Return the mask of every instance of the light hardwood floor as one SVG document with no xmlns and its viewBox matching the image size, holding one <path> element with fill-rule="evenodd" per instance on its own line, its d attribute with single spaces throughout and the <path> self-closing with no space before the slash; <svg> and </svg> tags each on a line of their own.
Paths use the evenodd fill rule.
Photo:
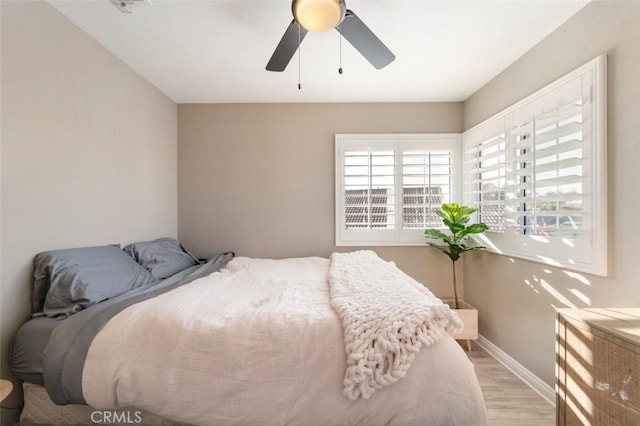
<svg viewBox="0 0 640 426">
<path fill-rule="evenodd" d="M 476 344 L 472 343 L 471 351 L 467 353 L 474 364 L 486 404 L 487 410 L 487 426 L 555 426 L 555 408 L 551 405 Z"/>
</svg>

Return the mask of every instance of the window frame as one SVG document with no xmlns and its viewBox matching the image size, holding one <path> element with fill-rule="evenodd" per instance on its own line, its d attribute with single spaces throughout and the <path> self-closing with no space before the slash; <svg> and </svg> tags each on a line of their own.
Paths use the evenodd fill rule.
<svg viewBox="0 0 640 426">
<path fill-rule="evenodd" d="M 506 232 L 488 232 L 475 238 L 492 252 L 536 262 L 601 276 L 607 276 L 607 158 L 606 99 L 606 55 L 601 55 L 463 133 L 463 155 L 498 130 L 506 134 L 507 176 L 510 158 L 514 143 L 511 133 L 519 124 L 532 120 L 554 108 L 551 104 L 545 112 L 546 100 L 562 98 L 566 89 L 578 79 L 581 79 L 583 117 L 582 136 L 582 183 L 583 210 L 587 216 L 583 221 L 584 233 L 582 239 L 525 235 L 516 232 L 505 223 Z M 473 204 L 478 198 L 477 192 L 470 191 L 465 182 L 463 198 L 465 204 Z M 464 165 L 464 178 L 473 173 Z M 507 182 L 505 190 L 506 195 L 511 191 Z"/>
<path fill-rule="evenodd" d="M 403 199 L 402 192 L 403 164 L 402 151 L 409 149 L 451 149 L 452 154 L 451 193 L 450 198 L 452 202 L 456 202 L 461 196 L 462 146 L 462 137 L 460 133 L 436 133 L 432 134 L 335 134 L 335 246 L 424 246 L 426 241 L 422 234 L 423 229 L 403 229 Z M 344 184 L 345 150 L 368 149 L 394 149 L 394 197 L 395 224 L 394 229 L 377 229 L 347 230 L 344 218 Z"/>
</svg>

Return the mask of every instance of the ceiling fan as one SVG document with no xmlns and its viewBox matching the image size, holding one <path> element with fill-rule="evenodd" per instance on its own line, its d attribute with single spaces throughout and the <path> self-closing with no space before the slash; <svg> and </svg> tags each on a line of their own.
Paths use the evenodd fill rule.
<svg viewBox="0 0 640 426">
<path fill-rule="evenodd" d="M 315 32 L 323 32 L 334 28 L 362 54 L 377 70 L 389 65 L 396 57 L 359 18 L 354 12 L 346 8 L 345 0 L 292 0 L 293 19 L 282 37 L 266 67 L 270 71 L 284 71 L 308 31 Z"/>
</svg>

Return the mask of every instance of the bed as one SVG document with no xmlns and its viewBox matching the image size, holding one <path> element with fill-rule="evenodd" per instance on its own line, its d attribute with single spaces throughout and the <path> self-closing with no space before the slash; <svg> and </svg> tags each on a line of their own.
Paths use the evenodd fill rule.
<svg viewBox="0 0 640 426">
<path fill-rule="evenodd" d="M 108 415 L 109 423 L 223 425 L 372 425 L 383 424 L 414 425 L 482 425 L 487 421 L 483 399 L 471 361 L 448 333 L 461 326 L 455 315 L 428 291 L 389 262 L 384 261 L 368 250 L 322 258 L 255 259 L 224 254 L 86 307 L 59 320 L 40 315 L 21 327 L 11 350 L 11 364 L 16 375 L 25 381 L 25 407 L 21 419 L 22 424 L 59 424 L 94 423 Z"/>
</svg>

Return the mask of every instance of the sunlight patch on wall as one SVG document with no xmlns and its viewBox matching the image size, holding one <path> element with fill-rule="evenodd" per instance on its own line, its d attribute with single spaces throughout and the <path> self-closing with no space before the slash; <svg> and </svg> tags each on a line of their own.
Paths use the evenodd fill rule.
<svg viewBox="0 0 640 426">
<path fill-rule="evenodd" d="M 577 280 L 583 284 L 591 287 L 591 283 L 589 279 L 579 273 L 574 272 L 570 271 L 562 271 L 569 277 Z"/>
<path fill-rule="evenodd" d="M 569 289 L 570 294 L 571 293 L 578 299 L 582 302 L 588 306 L 591 306 L 592 302 L 591 299 L 579 290 L 575 288 L 573 288 Z"/>
<path fill-rule="evenodd" d="M 539 283 L 542 288 L 565 307 L 574 308 L 578 307 L 568 299 L 557 290 L 549 283 L 543 279 L 533 278 Z"/>
<path fill-rule="evenodd" d="M 540 294 L 540 291 L 533 285 L 529 279 L 525 279 L 524 281 L 527 286 L 537 294 Z"/>
</svg>

